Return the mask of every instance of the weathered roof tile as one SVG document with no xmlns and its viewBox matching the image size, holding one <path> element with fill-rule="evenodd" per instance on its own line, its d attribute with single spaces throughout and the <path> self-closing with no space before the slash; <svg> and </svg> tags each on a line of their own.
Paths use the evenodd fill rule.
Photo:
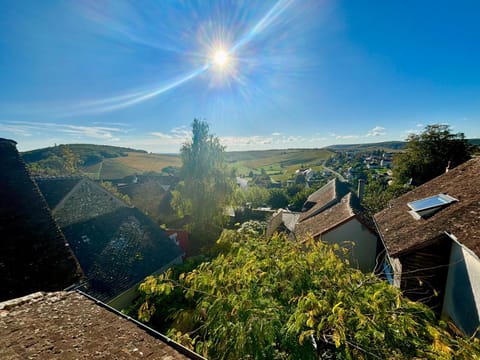
<svg viewBox="0 0 480 360">
<path fill-rule="evenodd" d="M 172 342 L 168 344 L 158 338 L 152 336 L 132 322 L 98 305 L 91 300 L 76 292 L 56 292 L 52 293 L 35 293 L 23 298 L 11 300 L 0 304 L 0 359 L 25 359 L 29 358 L 48 359 L 89 359 L 93 358 L 124 359 L 138 358 L 159 359 L 202 359 L 200 356 Z"/>
<path fill-rule="evenodd" d="M 391 201 L 390 206 L 374 216 L 386 248 L 391 256 L 396 256 L 422 246 L 446 232 L 453 234 L 459 241 L 471 250 L 478 256 L 480 255 L 480 157 L 469 161 Z M 421 218 L 417 220 L 407 211 L 412 210 L 406 205 L 410 202 L 433 196 L 438 194 L 447 194 L 459 200 L 442 209 L 429 218 Z"/>
</svg>

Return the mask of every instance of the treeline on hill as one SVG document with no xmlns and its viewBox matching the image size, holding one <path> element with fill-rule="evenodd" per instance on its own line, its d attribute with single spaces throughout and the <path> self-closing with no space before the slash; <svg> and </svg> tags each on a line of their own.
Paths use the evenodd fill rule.
<svg viewBox="0 0 480 360">
<path fill-rule="evenodd" d="M 68 145 L 60 145 L 46 148 L 38 149 L 22 153 L 22 157 L 31 172 L 35 175 L 69 175 L 77 172 L 79 167 L 84 167 L 96 164 L 106 159 L 111 158 L 127 156 L 127 152 L 133 152 L 146 153 L 146 151 L 133 149 L 129 148 L 104 145 L 82 144 L 72 144 Z"/>
</svg>

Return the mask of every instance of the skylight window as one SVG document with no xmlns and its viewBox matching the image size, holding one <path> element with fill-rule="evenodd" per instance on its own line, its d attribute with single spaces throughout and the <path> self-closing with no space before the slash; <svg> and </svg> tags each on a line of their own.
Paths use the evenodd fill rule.
<svg viewBox="0 0 480 360">
<path fill-rule="evenodd" d="M 458 200 L 448 195 L 444 194 L 439 194 L 434 196 L 426 198 L 411 202 L 410 201 L 407 205 L 413 210 L 409 212 L 417 219 L 428 217 L 432 215 L 436 212 L 454 202 L 457 202 Z"/>
</svg>

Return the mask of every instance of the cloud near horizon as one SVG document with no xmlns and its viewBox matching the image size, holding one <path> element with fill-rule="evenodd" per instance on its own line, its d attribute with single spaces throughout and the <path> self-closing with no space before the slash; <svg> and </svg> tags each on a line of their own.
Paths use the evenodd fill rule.
<svg viewBox="0 0 480 360">
<path fill-rule="evenodd" d="M 0 131 L 12 134 L 18 136 L 30 137 L 35 136 L 41 137 L 46 136 L 66 135 L 76 140 L 88 139 L 88 138 L 112 141 L 120 141 L 119 135 L 128 133 L 129 129 L 118 127 L 92 126 L 64 124 L 60 123 L 41 123 L 22 121 L 4 121 L 0 123 Z"/>
<path fill-rule="evenodd" d="M 385 128 L 381 126 L 377 126 L 372 129 L 365 135 L 368 137 L 375 137 L 382 136 L 386 135 Z"/>
</svg>

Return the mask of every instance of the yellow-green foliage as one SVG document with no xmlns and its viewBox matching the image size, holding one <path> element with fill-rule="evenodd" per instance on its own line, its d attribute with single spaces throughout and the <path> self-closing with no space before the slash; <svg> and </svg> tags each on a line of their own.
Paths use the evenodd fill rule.
<svg viewBox="0 0 480 360">
<path fill-rule="evenodd" d="M 291 242 L 280 236 L 265 239 L 249 234 L 225 230 L 219 241 L 225 250 L 221 255 L 209 262 L 203 263 L 191 272 L 172 278 L 170 273 L 157 277 L 149 277 L 139 288 L 146 298 L 145 304 L 140 310 L 140 318 L 147 319 L 154 311 L 154 299 L 161 295 L 166 296 L 178 290 L 190 301 L 191 307 L 171 314 L 174 319 L 190 318 L 191 328 L 180 330 L 172 327 L 168 334 L 212 359 L 236 359 L 247 358 L 270 359 L 316 359 L 322 354 L 340 359 L 405 359 L 418 358 L 441 359 L 471 359 L 479 357 L 480 347 L 478 341 L 454 337 L 447 332 L 444 325 L 439 325 L 433 313 L 422 304 L 412 302 L 403 297 L 399 290 L 378 279 L 372 274 L 364 274 L 353 268 L 342 258 L 343 249 L 309 239 L 303 244 Z"/>
</svg>

